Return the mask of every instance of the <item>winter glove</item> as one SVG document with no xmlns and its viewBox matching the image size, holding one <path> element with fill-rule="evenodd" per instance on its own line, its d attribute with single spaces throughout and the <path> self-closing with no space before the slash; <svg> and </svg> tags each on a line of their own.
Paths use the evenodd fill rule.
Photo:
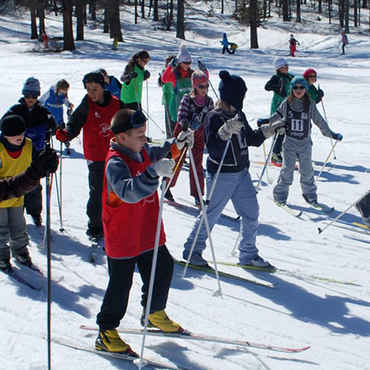
<svg viewBox="0 0 370 370">
<path fill-rule="evenodd" d="M 171 177 L 172 175 L 173 169 L 175 165 L 175 161 L 173 159 L 163 158 L 150 166 L 146 169 L 151 175 L 154 171 L 158 177 Z"/>
<path fill-rule="evenodd" d="M 336 133 L 332 132 L 331 134 L 333 139 L 338 141 L 342 141 L 343 137 L 342 134 L 338 133 Z"/>
<path fill-rule="evenodd" d="M 227 141 L 232 134 L 239 134 L 243 126 L 243 122 L 238 119 L 234 118 L 233 119 L 229 119 L 218 131 L 219 136 L 222 140 Z"/>
<path fill-rule="evenodd" d="M 164 84 L 162 80 L 161 79 L 161 75 L 162 74 L 158 73 L 159 75 L 158 80 L 158 84 L 159 86 L 163 86 Z"/>
<path fill-rule="evenodd" d="M 207 70 L 207 69 L 206 65 L 199 60 L 198 61 L 198 66 L 199 70 L 203 71 L 201 72 L 206 72 Z"/>
<path fill-rule="evenodd" d="M 286 94 L 285 95 L 285 90 L 284 88 L 285 82 L 283 78 L 280 78 L 279 81 L 279 91 L 278 93 L 279 95 L 284 97 Z"/>
<path fill-rule="evenodd" d="M 144 75 L 144 80 L 145 80 L 149 79 L 151 75 L 149 71 L 147 70 L 145 70 Z"/>
<path fill-rule="evenodd" d="M 175 69 L 179 64 L 179 62 L 177 58 L 175 58 L 168 64 L 172 67 L 171 68 Z"/>
<path fill-rule="evenodd" d="M 279 134 L 279 135 L 284 133 L 285 131 L 285 122 L 281 120 L 278 121 L 274 123 L 269 123 L 271 124 L 261 126 L 262 133 L 263 133 L 266 139 L 270 138 L 271 137 L 276 133 Z"/>
<path fill-rule="evenodd" d="M 176 144 L 179 151 L 181 151 L 184 147 L 186 143 L 190 149 L 193 147 L 194 143 L 194 131 L 193 131 L 189 129 L 188 130 L 180 132 L 176 139 Z"/>
<path fill-rule="evenodd" d="M 267 119 L 259 118 L 257 121 L 258 128 L 259 127 L 263 126 L 261 125 L 269 124 L 269 119 Z"/>
<path fill-rule="evenodd" d="M 45 177 L 49 173 L 53 173 L 58 169 L 59 159 L 57 154 L 54 149 L 48 148 L 38 153 L 37 157 L 34 160 L 31 164 L 31 169 L 34 175 L 39 178 Z"/>
<path fill-rule="evenodd" d="M 324 96 L 324 93 L 322 89 L 321 91 L 320 87 L 317 92 L 318 96 L 317 97 L 317 102 L 320 102 Z"/>
<path fill-rule="evenodd" d="M 64 129 L 58 128 L 56 131 L 56 137 L 58 141 L 63 142 L 63 143 L 68 141 L 68 133 L 66 129 Z"/>
<path fill-rule="evenodd" d="M 138 76 L 137 72 L 133 71 L 128 75 L 128 76 L 130 80 L 137 77 Z"/>
</svg>

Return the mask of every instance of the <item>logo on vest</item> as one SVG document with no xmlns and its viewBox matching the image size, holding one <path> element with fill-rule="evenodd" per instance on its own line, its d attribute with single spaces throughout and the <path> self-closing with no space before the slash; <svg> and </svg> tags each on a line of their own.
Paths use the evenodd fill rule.
<svg viewBox="0 0 370 370">
<path fill-rule="evenodd" d="M 101 117 L 98 112 L 96 112 L 95 110 L 94 115 L 96 119 L 100 119 Z"/>
<path fill-rule="evenodd" d="M 112 134 L 111 133 L 110 125 L 106 123 L 102 123 L 100 126 L 100 130 L 99 135 L 102 135 L 104 137 L 108 137 Z"/>
</svg>

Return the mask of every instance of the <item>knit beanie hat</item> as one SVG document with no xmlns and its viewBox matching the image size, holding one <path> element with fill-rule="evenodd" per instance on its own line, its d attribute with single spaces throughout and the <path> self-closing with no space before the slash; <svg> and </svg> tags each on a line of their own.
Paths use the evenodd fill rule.
<svg viewBox="0 0 370 370">
<path fill-rule="evenodd" d="M 178 61 L 179 63 L 188 62 L 192 60 L 191 56 L 188 50 L 186 45 L 184 44 L 182 45 L 181 46 L 180 51 L 177 56 Z"/>
<path fill-rule="evenodd" d="M 26 130 L 26 126 L 25 122 L 21 116 L 15 115 L 10 115 L 6 117 L 1 121 L 1 127 L 0 125 L 1 131 L 3 136 L 16 136 L 21 134 L 25 132 Z"/>
<path fill-rule="evenodd" d="M 104 76 L 99 72 L 90 72 L 83 77 L 83 82 L 85 89 L 86 87 L 86 83 L 92 83 L 94 82 L 100 84 L 104 89 L 105 87 Z"/>
<path fill-rule="evenodd" d="M 120 109 L 113 117 L 111 123 L 111 130 L 115 135 L 129 130 L 134 128 L 138 128 L 142 126 L 146 123 L 147 119 L 142 110 L 140 109 L 135 111 L 130 109 Z"/>
<path fill-rule="evenodd" d="M 25 82 L 23 87 L 22 90 L 22 95 L 26 96 L 27 95 L 40 96 L 41 91 L 40 87 L 40 83 L 39 80 L 33 77 L 29 77 Z"/>
<path fill-rule="evenodd" d="M 314 69 L 310 68 L 306 70 L 303 74 L 303 76 L 306 80 L 307 82 L 308 80 L 308 76 L 312 74 L 318 75 L 317 74 L 317 73 Z"/>
<path fill-rule="evenodd" d="M 307 92 L 309 87 L 304 77 L 302 76 L 297 76 L 292 79 L 290 84 L 292 88 L 296 85 L 303 85 Z"/>
<path fill-rule="evenodd" d="M 200 85 L 206 85 L 209 83 L 207 75 L 204 72 L 200 71 L 196 71 L 192 73 L 191 78 L 192 87 L 195 88 L 199 86 Z"/>
<path fill-rule="evenodd" d="M 287 66 L 288 64 L 287 60 L 285 58 L 281 57 L 278 57 L 274 59 L 273 64 L 275 70 L 277 70 L 284 66 Z"/>
<path fill-rule="evenodd" d="M 231 75 L 227 70 L 222 70 L 218 73 L 221 80 L 218 87 L 220 94 L 220 99 L 225 102 L 230 104 L 234 107 L 239 111 L 243 108 L 243 102 L 245 95 L 247 91 L 247 87 L 243 79 L 236 75 Z"/>
</svg>

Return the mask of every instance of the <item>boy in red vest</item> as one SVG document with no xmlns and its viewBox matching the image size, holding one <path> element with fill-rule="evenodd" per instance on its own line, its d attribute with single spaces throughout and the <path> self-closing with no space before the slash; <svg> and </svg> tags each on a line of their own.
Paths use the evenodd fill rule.
<svg viewBox="0 0 370 370">
<path fill-rule="evenodd" d="M 109 148 L 110 139 L 114 136 L 110 128 L 110 123 L 112 118 L 116 112 L 123 108 L 123 103 L 105 89 L 105 84 L 103 75 L 98 72 L 92 72 L 85 75 L 83 79 L 83 83 L 87 93 L 67 124 L 66 129 L 58 129 L 56 133 L 57 139 L 62 142 L 67 142 L 78 136 L 83 127 L 83 144 L 84 156 L 87 161 L 89 174 L 89 199 L 87 204 L 88 228 L 86 233 L 90 239 L 94 239 L 98 240 L 104 237 L 101 217 L 102 209 L 102 195 L 104 171 L 104 161 Z"/>
<path fill-rule="evenodd" d="M 159 211 L 159 202 L 157 190 L 160 177 L 171 177 L 175 161 L 164 157 L 171 151 L 176 156 L 187 143 L 190 147 L 194 139 L 192 131 L 181 132 L 176 139 L 169 139 L 161 146 L 148 146 L 146 138 L 146 118 L 141 110 L 122 109 L 112 118 L 111 129 L 114 134 L 106 160 L 103 193 L 103 223 L 105 238 L 105 249 L 108 262 L 109 282 L 97 320 L 100 330 L 95 344 L 96 350 L 125 353 L 136 356 L 129 346 L 120 338 L 116 329 L 126 312 L 135 266 L 137 266 L 143 282 L 141 303 L 145 311 L 148 293 Z M 166 238 L 162 222 L 160 230 L 158 255 L 149 318 L 149 327 L 155 327 L 164 332 L 176 333 L 183 330 L 180 325 L 168 318 L 165 311 L 173 270 L 173 260 L 165 244 Z M 144 324 L 144 314 L 140 323 Z"/>
</svg>

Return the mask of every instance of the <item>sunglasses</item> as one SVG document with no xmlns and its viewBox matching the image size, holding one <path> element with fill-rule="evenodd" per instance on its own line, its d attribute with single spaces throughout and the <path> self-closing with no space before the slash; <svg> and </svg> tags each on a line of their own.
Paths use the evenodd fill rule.
<svg viewBox="0 0 370 370">
<path fill-rule="evenodd" d="M 209 88 L 209 84 L 205 84 L 207 85 L 198 85 L 198 88 L 202 89 L 206 89 Z"/>
<path fill-rule="evenodd" d="M 28 95 L 24 95 L 24 98 L 29 99 L 37 99 L 38 97 L 38 95 L 30 95 L 26 94 Z"/>
<path fill-rule="evenodd" d="M 181 62 L 186 65 L 191 65 L 192 61 L 189 61 L 185 62 Z"/>
<path fill-rule="evenodd" d="M 306 88 L 304 86 L 300 85 L 295 85 L 297 86 L 293 86 L 293 90 L 303 90 Z"/>
<path fill-rule="evenodd" d="M 318 76 L 314 75 L 310 75 L 307 77 L 312 78 L 316 78 Z"/>
</svg>

